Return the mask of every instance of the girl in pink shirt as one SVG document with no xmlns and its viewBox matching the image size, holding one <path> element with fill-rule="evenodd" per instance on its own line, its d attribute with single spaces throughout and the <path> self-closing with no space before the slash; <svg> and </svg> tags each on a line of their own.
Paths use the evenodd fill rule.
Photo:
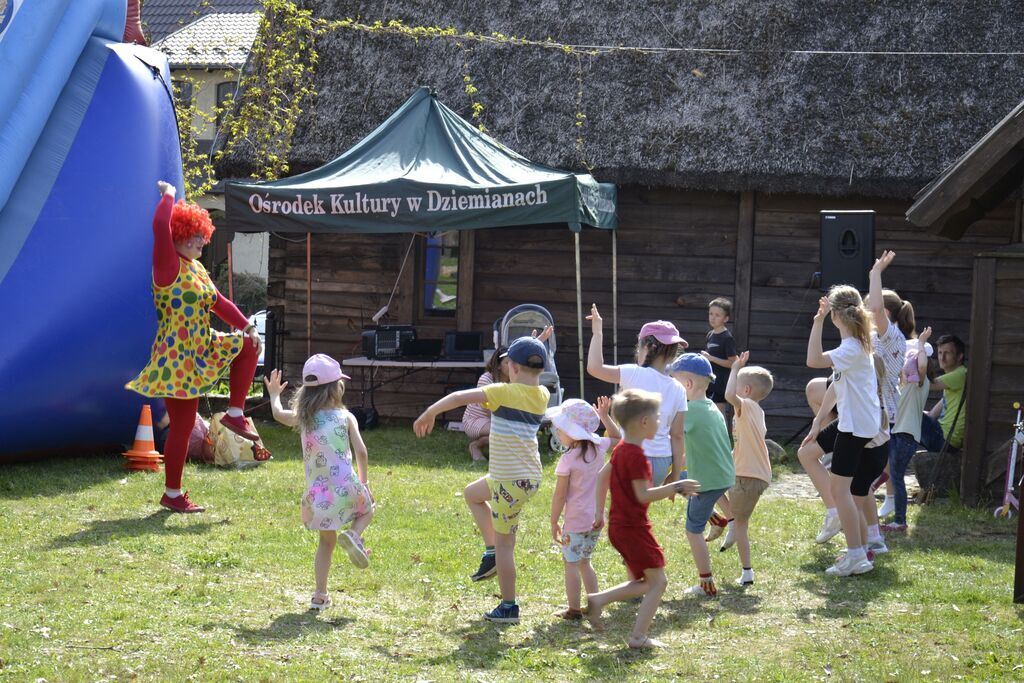
<svg viewBox="0 0 1024 683">
<path fill-rule="evenodd" d="M 565 580 L 568 608 L 556 614 L 560 619 L 581 620 L 580 596 L 581 582 L 588 594 L 598 592 L 597 577 L 589 561 L 600 534 L 599 530 L 593 530 L 596 506 L 596 492 L 599 473 L 604 464 L 604 456 L 619 440 L 618 430 L 609 417 L 610 398 L 598 397 L 597 409 L 581 399 L 570 399 L 549 410 L 546 417 L 551 420 L 557 439 L 569 449 L 561 456 L 556 468 L 557 480 L 551 507 L 551 529 L 553 540 L 561 546 L 565 568 Z M 596 431 L 602 422 L 611 438 L 599 436 Z M 564 510 L 564 523 L 559 525 Z"/>
</svg>

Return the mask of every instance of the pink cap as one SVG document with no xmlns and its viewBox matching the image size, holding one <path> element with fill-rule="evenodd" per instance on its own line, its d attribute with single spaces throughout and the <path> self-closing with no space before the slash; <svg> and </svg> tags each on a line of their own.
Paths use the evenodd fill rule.
<svg viewBox="0 0 1024 683">
<path fill-rule="evenodd" d="M 303 367 L 303 386 L 314 386 L 327 384 L 341 380 L 350 378 L 342 372 L 340 365 L 336 360 L 324 354 L 315 354 L 306 361 Z"/>
<path fill-rule="evenodd" d="M 659 320 L 644 324 L 637 338 L 642 339 L 648 336 L 653 336 L 660 342 L 667 345 L 678 343 L 688 348 L 688 343 L 679 334 L 678 330 L 675 325 L 667 321 Z"/>
</svg>

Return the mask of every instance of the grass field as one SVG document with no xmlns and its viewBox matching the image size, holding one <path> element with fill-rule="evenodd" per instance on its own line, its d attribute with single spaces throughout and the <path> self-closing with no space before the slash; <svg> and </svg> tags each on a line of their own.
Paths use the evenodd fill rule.
<svg viewBox="0 0 1024 683">
<path fill-rule="evenodd" d="M 730 584 L 740 573 L 735 551 L 712 555 L 723 594 L 715 601 L 682 596 L 695 577 L 681 524 L 684 507 L 667 501 L 651 505 L 656 534 L 667 550 L 670 585 L 651 632 L 671 647 L 654 655 L 627 651 L 624 642 L 636 611 L 634 604 L 610 607 L 604 634 L 550 617 L 564 602 L 560 553 L 550 545 L 548 522 L 553 461 L 545 459 L 546 485 L 527 511 L 519 547 L 521 624 L 502 628 L 479 618 L 496 603 L 496 582 L 473 584 L 466 578 L 477 566 L 481 546 L 459 491 L 484 470 L 470 464 L 461 434 L 439 433 L 419 443 L 406 428 L 368 432 L 371 484 L 380 506 L 365 539 L 373 551 L 370 570 L 356 570 L 339 551 L 329 585 L 336 606 L 322 614 L 308 613 L 315 535 L 301 528 L 297 502 L 304 481 L 297 435 L 273 425 L 260 425 L 275 459 L 257 470 L 240 472 L 188 465 L 184 479 L 195 500 L 209 507 L 202 515 L 173 516 L 157 508 L 163 476 L 125 473 L 117 455 L 0 466 L 0 680 L 35 681 L 191 680 L 619 680 L 663 680 L 684 677 L 700 680 L 1024 680 L 1024 607 L 1011 603 L 1013 526 L 981 512 L 941 504 L 911 511 L 912 534 L 894 541 L 871 575 L 833 580 L 823 573 L 839 546 L 818 547 L 811 541 L 821 519 L 817 502 L 772 498 L 761 502 L 752 524 L 757 584 L 744 591 Z M 602 540 L 594 560 L 603 587 L 623 576 L 615 551 Z"/>
</svg>

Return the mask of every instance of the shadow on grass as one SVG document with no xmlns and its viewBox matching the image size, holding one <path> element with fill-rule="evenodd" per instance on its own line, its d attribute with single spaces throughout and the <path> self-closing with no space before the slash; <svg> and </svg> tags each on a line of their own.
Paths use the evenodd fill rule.
<svg viewBox="0 0 1024 683">
<path fill-rule="evenodd" d="M 175 526 L 167 526 L 167 522 L 174 513 L 162 509 L 144 517 L 128 517 L 110 520 L 99 520 L 91 522 L 88 527 L 77 532 L 52 539 L 49 549 L 59 549 L 74 546 L 94 546 L 105 545 L 115 538 L 128 538 L 151 535 L 201 535 L 216 527 L 230 524 L 230 520 L 226 519 L 209 522 L 205 521 L 187 525 Z"/>
<path fill-rule="evenodd" d="M 863 575 L 846 577 L 832 577 L 825 574 L 825 569 L 835 561 L 835 553 L 827 548 L 819 547 L 814 551 L 815 558 L 801 565 L 800 570 L 805 577 L 794 584 L 810 594 L 824 599 L 824 604 L 814 607 L 800 607 L 794 611 L 796 618 L 808 623 L 812 618 L 845 619 L 866 616 L 868 606 L 886 592 L 898 587 L 904 583 L 895 569 L 887 564 L 884 557 L 876 560 L 873 571 Z"/>
<path fill-rule="evenodd" d="M 889 534 L 886 541 L 894 548 L 904 547 L 937 550 L 954 554 L 974 556 L 985 560 L 1003 564 L 1013 564 L 1016 532 L 1016 521 L 997 520 L 992 517 L 990 507 L 975 509 L 962 507 L 950 500 L 943 500 L 930 504 L 915 507 L 918 511 L 909 532 L 905 535 Z"/>
<path fill-rule="evenodd" d="M 334 631 L 345 627 L 354 620 L 348 617 L 322 615 L 313 609 L 301 612 L 281 614 L 266 626 L 258 629 L 239 627 L 235 628 L 236 637 L 249 643 L 258 644 L 268 641 L 283 641 L 296 639 L 308 633 L 314 632 L 321 633 Z"/>
<path fill-rule="evenodd" d="M 95 453 L 73 456 L 40 458 L 31 462 L 13 463 L 0 466 L 0 500 L 15 500 L 32 497 L 57 497 L 70 494 L 126 476 L 123 457 L 112 453 Z"/>
</svg>

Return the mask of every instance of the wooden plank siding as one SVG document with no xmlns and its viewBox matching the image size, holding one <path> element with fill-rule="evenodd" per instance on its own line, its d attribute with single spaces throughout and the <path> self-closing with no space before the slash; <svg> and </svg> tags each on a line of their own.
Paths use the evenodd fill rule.
<svg viewBox="0 0 1024 683">
<path fill-rule="evenodd" d="M 806 339 L 819 291 L 811 286 L 811 277 L 819 268 L 819 211 L 826 209 L 874 209 L 877 213 L 876 250 L 895 249 L 898 259 L 886 274 L 885 283 L 914 303 L 920 325 L 932 325 L 936 336 L 949 332 L 970 340 L 971 280 L 974 254 L 1009 244 L 1014 230 L 1014 206 L 1008 203 L 971 227 L 961 241 L 948 241 L 911 226 L 903 216 L 909 203 L 884 200 L 830 199 L 811 196 L 720 193 L 628 186 L 619 188 L 619 362 L 631 361 L 636 332 L 645 321 L 659 319 L 673 320 L 694 350 L 703 348 L 707 325 L 706 303 L 718 295 L 732 298 L 755 364 L 767 366 L 776 377 L 776 388 L 765 403 L 770 434 L 786 438 L 811 418 L 803 394 L 807 380 L 819 373 L 805 368 Z M 555 317 L 558 352 L 556 360 L 567 396 L 576 395 L 578 382 L 575 287 L 572 233 L 563 225 L 476 230 L 460 250 L 460 268 L 458 321 L 490 336 L 494 320 L 518 303 L 531 302 L 547 306 Z M 360 332 L 391 294 L 410 235 L 316 235 L 313 244 L 313 349 L 342 358 L 360 354 Z M 305 244 L 273 237 L 270 254 L 270 303 L 279 313 L 289 334 L 284 344 L 285 374 L 297 378 L 306 350 Z M 583 304 L 597 303 L 605 319 L 606 360 L 612 361 L 611 233 L 585 227 L 581 236 Z M 452 386 L 475 383 L 476 372 L 444 373 L 424 372 L 377 391 L 377 407 L 385 417 L 410 418 Z M 421 337 L 437 337 L 456 326 L 456 319 L 416 319 L 413 313 L 417 299 L 414 255 L 410 257 L 387 321 L 416 323 Z M 1011 342 L 999 341 L 993 356 L 1018 361 Z M 587 399 L 611 390 L 610 385 L 586 378 Z M 1019 304 L 1002 306 L 997 293 L 996 317 L 1020 315 Z M 839 341 L 832 327 L 826 324 L 826 343 Z M 357 393 L 361 384 L 355 376 L 349 394 Z M 589 344 L 589 325 L 584 325 L 584 344 Z M 994 365 L 993 383 L 1001 381 Z"/>
</svg>

